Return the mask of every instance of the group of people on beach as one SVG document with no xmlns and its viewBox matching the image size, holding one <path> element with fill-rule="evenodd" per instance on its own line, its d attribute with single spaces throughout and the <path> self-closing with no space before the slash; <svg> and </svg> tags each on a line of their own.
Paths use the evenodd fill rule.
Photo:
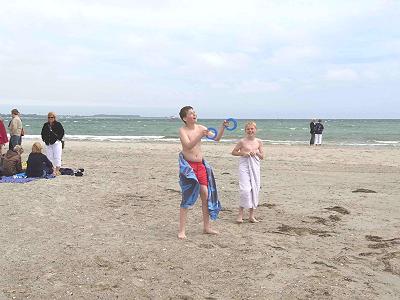
<svg viewBox="0 0 400 300">
<path fill-rule="evenodd" d="M 179 130 L 179 135 L 182 147 L 182 151 L 179 155 L 179 170 L 180 184 L 182 191 L 182 201 L 180 206 L 178 239 L 186 239 L 186 221 L 188 208 L 192 206 L 200 195 L 202 204 L 203 232 L 207 234 L 217 234 L 218 232 L 211 228 L 210 219 L 216 219 L 221 208 L 221 206 L 218 196 L 215 180 L 211 166 L 205 160 L 201 148 L 201 139 L 210 135 L 210 131 L 205 126 L 197 124 L 197 115 L 192 106 L 186 106 L 181 109 L 179 114 L 184 124 Z M 236 219 L 237 223 L 243 223 L 243 217 L 244 209 L 249 209 L 249 221 L 256 224 L 258 221 L 255 216 L 255 210 L 258 206 L 260 185 L 260 162 L 264 157 L 264 150 L 262 141 L 256 137 L 257 127 L 256 122 L 248 122 L 245 126 L 245 137 L 238 142 L 230 154 L 240 157 L 239 164 L 239 179 L 240 199 L 238 215 Z M 224 120 L 220 127 L 214 140 L 219 141 L 223 135 L 228 122 Z"/>
<path fill-rule="evenodd" d="M 221 208 L 212 168 L 204 158 L 201 148 L 201 140 L 205 137 L 209 137 L 212 132 L 204 126 L 197 123 L 197 115 L 192 106 L 186 106 L 181 109 L 179 114 L 184 124 L 179 130 L 179 135 L 183 151 L 179 154 L 179 170 L 180 184 L 182 191 L 182 199 L 180 207 L 178 237 L 182 239 L 186 238 L 186 223 L 188 207 L 192 207 L 200 195 L 202 204 L 203 230 L 205 234 L 217 234 L 218 232 L 211 228 L 210 219 L 216 219 Z M 245 124 L 245 135 L 234 147 L 231 154 L 239 157 L 239 187 L 240 195 L 239 208 L 236 223 L 243 223 L 244 210 L 249 209 L 249 222 L 256 223 L 255 211 L 259 202 L 260 180 L 260 161 L 264 159 L 264 149 L 262 141 L 256 137 L 257 127 L 256 122 L 252 121 Z M 28 177 L 45 177 L 49 175 L 59 175 L 60 171 L 63 145 L 64 129 L 61 123 L 57 121 L 55 112 L 49 112 L 47 116 L 48 120 L 42 125 L 41 136 L 45 146 L 46 155 L 42 153 L 43 148 L 41 142 L 34 142 L 28 158 L 25 172 Z M 23 150 L 21 144 L 24 133 L 19 111 L 14 108 L 11 112 L 12 118 L 8 126 L 10 134 L 9 141 L 2 118 L 0 121 L 0 147 L 1 161 L 0 170 L 4 176 L 11 176 L 23 171 L 21 157 Z M 311 136 L 310 145 L 321 145 L 322 139 L 322 134 L 324 127 L 321 120 L 311 120 L 310 129 Z M 225 128 L 229 125 L 229 121 L 224 120 L 213 140 L 218 141 L 222 138 Z M 3 156 L 2 149 L 8 141 L 10 149 Z"/>
<path fill-rule="evenodd" d="M 32 150 L 28 157 L 26 164 L 26 170 L 22 165 L 21 155 L 24 151 L 21 145 L 24 134 L 24 130 L 18 109 L 11 109 L 11 119 L 8 125 L 10 136 L 9 140 L 8 138 L 3 119 L 0 118 L 0 155 L 1 159 L 0 166 L 0 175 L 5 176 L 12 176 L 25 171 L 26 177 L 45 177 L 53 175 L 55 176 L 60 174 L 64 133 L 64 129 L 61 123 L 57 121 L 55 112 L 48 112 L 48 121 L 44 123 L 41 132 L 41 137 L 45 147 L 46 155 L 42 153 L 43 147 L 41 142 L 34 142 L 32 146 Z M 7 152 L 3 154 L 3 148 L 8 142 L 9 148 Z"/>
</svg>

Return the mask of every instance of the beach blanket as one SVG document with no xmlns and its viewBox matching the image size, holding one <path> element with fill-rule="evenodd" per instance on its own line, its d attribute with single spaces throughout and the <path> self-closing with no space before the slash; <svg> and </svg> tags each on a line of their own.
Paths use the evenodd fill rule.
<svg viewBox="0 0 400 300">
<path fill-rule="evenodd" d="M 19 173 L 13 176 L 2 176 L 0 179 L 0 183 L 25 183 L 33 181 L 42 178 L 51 179 L 56 177 L 52 174 L 48 174 L 44 177 L 27 177 L 25 173 Z"/>
<path fill-rule="evenodd" d="M 179 154 L 179 183 L 181 187 L 182 193 L 182 197 L 181 208 L 187 208 L 191 206 L 195 203 L 199 196 L 200 192 L 200 185 L 194 172 L 192 168 L 189 164 L 184 158 L 182 153 Z M 207 173 L 208 185 L 208 208 L 210 217 L 212 220 L 216 220 L 221 209 L 221 205 L 218 199 L 218 195 L 214 175 L 211 166 L 203 159 L 203 163 L 206 168 Z"/>
<path fill-rule="evenodd" d="M 2 176 L 0 179 L 0 183 L 25 183 L 39 179 L 40 178 L 31 178 L 23 177 L 25 178 L 20 177 L 8 176 Z"/>
<path fill-rule="evenodd" d="M 260 159 L 256 156 L 245 157 L 241 156 L 239 160 L 239 183 L 240 197 L 240 201 L 239 206 L 245 208 L 256 208 L 259 202 L 260 180 Z"/>
</svg>

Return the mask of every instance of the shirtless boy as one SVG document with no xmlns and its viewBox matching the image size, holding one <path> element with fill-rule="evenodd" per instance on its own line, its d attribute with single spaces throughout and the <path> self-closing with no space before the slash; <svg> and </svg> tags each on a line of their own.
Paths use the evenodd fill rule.
<svg viewBox="0 0 400 300">
<path fill-rule="evenodd" d="M 180 117 L 185 124 L 184 126 L 179 129 L 179 134 L 182 147 L 182 153 L 183 158 L 180 162 L 180 169 L 182 170 L 182 162 L 187 167 L 190 165 L 189 171 L 193 171 L 196 178 L 195 185 L 200 185 L 200 191 L 199 192 L 202 203 L 203 227 L 203 232 L 206 234 L 217 234 L 219 233 L 211 228 L 210 221 L 208 203 L 208 188 L 209 182 L 203 154 L 201 148 L 201 139 L 209 135 L 210 133 L 205 126 L 197 124 L 197 115 L 191 106 L 185 106 L 180 111 Z M 179 226 L 178 239 L 185 239 L 186 235 L 185 231 L 188 207 L 195 203 L 198 194 L 194 193 L 195 199 L 191 199 L 189 203 L 185 197 L 182 180 L 186 180 L 185 176 L 188 172 L 180 172 L 183 199 L 181 204 L 179 218 Z M 219 130 L 214 140 L 219 142 L 224 132 L 225 126 L 227 126 L 229 122 L 224 121 Z M 193 190 L 195 190 L 199 187 L 193 186 Z M 193 179 L 190 183 L 194 183 Z"/>
</svg>

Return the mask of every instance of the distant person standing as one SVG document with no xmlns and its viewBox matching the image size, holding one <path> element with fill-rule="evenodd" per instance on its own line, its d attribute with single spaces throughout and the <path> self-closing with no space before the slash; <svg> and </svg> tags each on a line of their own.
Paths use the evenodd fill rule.
<svg viewBox="0 0 400 300">
<path fill-rule="evenodd" d="M 309 125 L 310 127 L 310 132 L 311 136 L 310 141 L 310 146 L 313 146 L 315 141 L 315 128 L 316 120 L 314 119 L 313 118 Z"/>
<path fill-rule="evenodd" d="M 20 114 L 18 110 L 16 109 L 11 110 L 12 119 L 8 125 L 10 133 L 9 150 L 13 150 L 16 145 L 21 145 L 22 140 L 21 136 L 22 132 L 22 122 L 19 116 Z"/>
<path fill-rule="evenodd" d="M 315 135 L 315 145 L 317 146 L 321 146 L 322 142 L 322 135 L 324 128 L 323 124 L 321 119 L 318 119 L 318 121 L 315 125 L 314 129 Z"/>
<path fill-rule="evenodd" d="M 60 175 L 61 162 L 62 154 L 62 140 L 64 136 L 64 129 L 61 123 L 56 120 L 56 114 L 53 112 L 48 112 L 48 122 L 44 123 L 41 133 L 42 139 L 46 146 L 46 154 L 48 158 L 52 163 L 55 168 L 55 174 Z"/>
<path fill-rule="evenodd" d="M 2 150 L 5 144 L 8 143 L 8 138 L 6 129 L 3 122 L 3 120 L 0 116 L 0 155 L 2 155 Z"/>
</svg>

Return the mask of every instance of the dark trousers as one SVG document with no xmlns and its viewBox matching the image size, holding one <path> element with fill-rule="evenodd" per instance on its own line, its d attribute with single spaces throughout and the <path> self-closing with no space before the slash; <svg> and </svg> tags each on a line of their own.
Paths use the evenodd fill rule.
<svg viewBox="0 0 400 300">
<path fill-rule="evenodd" d="M 21 145 L 21 136 L 13 135 L 10 138 L 9 145 L 9 149 L 12 150 L 13 150 L 16 145 Z"/>
<path fill-rule="evenodd" d="M 315 133 L 312 133 L 311 136 L 310 141 L 310 145 L 314 145 L 315 137 Z"/>
</svg>

